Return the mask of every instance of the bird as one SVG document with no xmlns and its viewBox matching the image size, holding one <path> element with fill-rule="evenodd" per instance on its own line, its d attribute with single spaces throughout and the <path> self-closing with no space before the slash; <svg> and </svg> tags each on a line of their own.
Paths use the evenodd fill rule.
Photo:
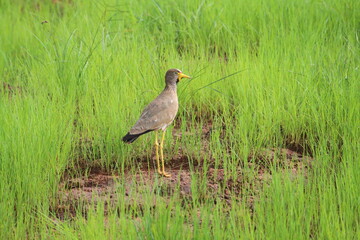
<svg viewBox="0 0 360 240">
<path fill-rule="evenodd" d="M 167 71 L 165 75 L 165 88 L 156 98 L 145 107 L 136 123 L 122 139 L 126 143 L 131 143 L 133 142 L 142 135 L 155 130 L 155 146 L 157 166 L 157 170 L 159 174 L 165 177 L 171 177 L 171 174 L 165 173 L 163 150 L 163 146 L 166 129 L 173 121 L 178 111 L 178 106 L 177 85 L 181 80 L 183 78 L 192 78 L 175 68 Z M 159 145 L 158 136 L 158 131 L 162 130 L 162 136 Z M 159 152 L 159 147 L 160 149 L 161 166 L 160 167 Z"/>
</svg>

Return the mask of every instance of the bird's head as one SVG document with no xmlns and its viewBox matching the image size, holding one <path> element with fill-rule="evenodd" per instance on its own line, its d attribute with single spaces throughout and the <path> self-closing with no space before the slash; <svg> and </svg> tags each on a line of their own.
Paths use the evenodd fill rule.
<svg viewBox="0 0 360 240">
<path fill-rule="evenodd" d="M 182 78 L 190 78 L 188 79 L 192 78 L 182 73 L 182 71 L 178 69 L 170 69 L 166 72 L 165 79 L 167 85 L 171 84 L 175 84 L 179 82 Z"/>
</svg>

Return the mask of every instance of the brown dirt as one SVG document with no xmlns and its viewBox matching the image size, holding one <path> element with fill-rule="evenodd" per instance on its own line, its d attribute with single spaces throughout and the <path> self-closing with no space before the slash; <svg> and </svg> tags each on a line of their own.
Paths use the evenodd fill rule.
<svg viewBox="0 0 360 240">
<path fill-rule="evenodd" d="M 22 88 L 18 87 L 19 86 L 14 86 L 8 83 L 4 82 L 2 82 L 2 87 L 0 87 L 0 92 L 4 92 L 4 93 L 8 94 L 8 95 L 10 99 L 13 95 L 17 94 L 21 94 L 23 92 Z"/>
<path fill-rule="evenodd" d="M 301 154 L 288 149 L 265 149 L 262 151 L 252 155 L 249 159 L 249 164 L 256 166 L 254 171 L 250 174 L 239 169 L 236 180 L 225 176 L 225 169 L 217 169 L 210 167 L 205 171 L 202 166 L 195 166 L 192 172 L 190 169 L 189 162 L 186 156 L 180 154 L 174 157 L 168 166 L 171 177 L 167 178 L 159 176 L 155 170 L 148 167 L 145 161 L 140 162 L 140 170 L 133 172 L 128 170 L 121 176 L 114 172 L 113 174 L 103 171 L 99 168 L 93 168 L 90 173 L 86 176 L 65 179 L 59 186 L 57 206 L 52 210 L 60 220 L 69 217 L 73 217 L 80 211 L 82 215 L 86 216 L 87 208 L 91 203 L 105 202 L 105 212 L 107 212 L 108 207 L 116 205 L 119 198 L 123 199 L 129 208 L 135 204 L 142 209 L 142 201 L 144 194 L 148 194 L 152 192 L 159 195 L 166 201 L 179 188 L 180 199 L 191 199 L 192 195 L 192 178 L 195 174 L 199 179 L 205 174 L 207 190 L 204 196 L 207 200 L 222 201 L 226 203 L 245 197 L 243 193 L 247 193 L 251 192 L 251 195 L 246 197 L 249 207 L 252 208 L 253 202 L 265 184 L 269 183 L 272 177 L 271 169 L 268 167 L 270 162 L 274 163 L 281 167 L 295 178 L 301 173 L 306 175 L 307 169 L 310 165 L 312 158 L 304 156 Z M 120 193 L 118 189 L 125 189 L 125 191 Z M 156 202 L 154 202 L 152 207 L 156 207 Z"/>
<path fill-rule="evenodd" d="M 298 152 L 299 148 L 290 147 L 280 149 L 272 148 L 259 151 L 250 155 L 248 160 L 249 168 L 239 166 L 236 175 L 232 177 L 222 168 L 215 169 L 213 165 L 203 166 L 197 161 L 192 162 L 179 148 L 178 154 L 173 156 L 166 166 L 167 171 L 172 176 L 168 178 L 159 176 L 155 168 L 156 162 L 154 153 L 150 165 L 147 156 L 137 160 L 138 170 L 125 170 L 123 174 L 106 172 L 94 161 L 91 167 L 87 161 L 79 161 L 76 166 L 82 170 L 83 176 L 73 178 L 66 170 L 59 187 L 57 205 L 51 211 L 60 219 L 74 216 L 79 213 L 86 216 L 88 208 L 92 203 L 104 202 L 106 215 L 109 206 L 115 206 L 120 198 L 129 209 L 134 205 L 141 209 L 143 205 L 142 201 L 150 192 L 166 201 L 176 192 L 181 200 L 191 199 L 193 187 L 192 180 L 194 176 L 202 183 L 197 185 L 206 186 L 206 189 L 197 189 L 203 200 L 223 201 L 225 204 L 245 198 L 252 210 L 253 202 L 266 184 L 270 183 L 272 176 L 271 168 L 274 164 L 295 179 L 300 175 L 306 177 L 308 169 L 311 165 L 312 157 L 303 156 L 303 152 Z M 212 123 L 207 123 L 202 128 L 202 154 L 206 154 L 210 159 L 208 140 L 212 131 Z M 181 138 L 182 134 L 178 129 L 174 128 L 172 133 L 175 138 Z M 152 202 L 154 208 L 157 202 Z M 86 176 L 86 169 L 90 169 Z M 87 144 L 91 145 L 91 141 Z"/>
</svg>

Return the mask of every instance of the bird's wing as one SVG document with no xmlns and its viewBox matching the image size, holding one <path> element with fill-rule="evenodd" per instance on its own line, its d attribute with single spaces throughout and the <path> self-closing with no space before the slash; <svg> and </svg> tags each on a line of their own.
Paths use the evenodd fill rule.
<svg viewBox="0 0 360 240">
<path fill-rule="evenodd" d="M 177 98 L 176 100 L 166 97 L 160 95 L 160 96 L 150 103 L 143 111 L 139 119 L 133 127 L 131 128 L 130 133 L 133 134 L 140 134 L 146 131 L 159 129 L 171 123 L 176 115 L 178 108 Z"/>
</svg>

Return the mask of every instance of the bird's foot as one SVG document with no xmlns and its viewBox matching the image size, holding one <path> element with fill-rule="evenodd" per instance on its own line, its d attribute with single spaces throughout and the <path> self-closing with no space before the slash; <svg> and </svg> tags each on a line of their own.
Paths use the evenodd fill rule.
<svg viewBox="0 0 360 240">
<path fill-rule="evenodd" d="M 169 177 L 167 178 L 171 177 L 171 174 L 169 174 L 164 171 L 163 170 L 162 175 L 165 177 Z"/>
<path fill-rule="evenodd" d="M 169 174 L 164 171 L 158 170 L 158 174 L 163 176 L 166 177 L 171 177 L 171 174 Z"/>
</svg>

